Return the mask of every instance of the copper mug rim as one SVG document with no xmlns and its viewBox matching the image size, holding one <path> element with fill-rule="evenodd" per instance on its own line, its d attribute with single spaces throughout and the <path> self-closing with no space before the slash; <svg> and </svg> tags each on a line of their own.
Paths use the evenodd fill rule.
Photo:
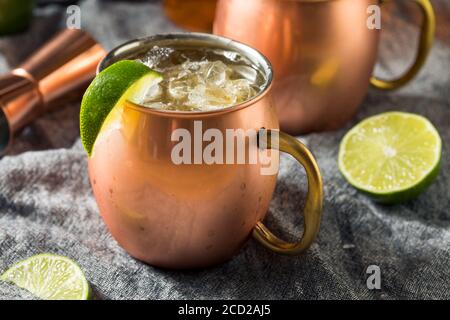
<svg viewBox="0 0 450 320">
<path fill-rule="evenodd" d="M 272 65 L 268 58 L 256 49 L 241 42 L 226 37 L 204 33 L 194 32 L 180 32 L 172 33 L 158 34 L 146 37 L 139 38 L 128 41 L 112 49 L 99 63 L 97 67 L 97 74 L 113 63 L 125 59 L 136 59 L 139 53 L 136 53 L 136 48 L 141 47 L 149 49 L 152 45 L 168 45 L 180 42 L 184 45 L 200 46 L 204 44 L 212 45 L 216 48 L 235 51 L 251 61 L 251 63 L 261 71 L 265 78 L 265 82 L 261 91 L 249 100 L 234 105 L 229 107 L 216 110 L 204 111 L 186 111 L 153 109 L 127 100 L 125 105 L 140 112 L 153 114 L 166 117 L 187 118 L 193 118 L 215 116 L 237 111 L 250 106 L 254 104 L 267 95 L 272 86 L 273 78 L 273 70 Z M 145 53 L 146 51 L 140 49 L 140 53 Z"/>
</svg>

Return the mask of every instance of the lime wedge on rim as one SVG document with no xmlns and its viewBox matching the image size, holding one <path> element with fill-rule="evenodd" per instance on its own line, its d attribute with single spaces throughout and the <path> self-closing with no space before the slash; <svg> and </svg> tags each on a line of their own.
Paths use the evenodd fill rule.
<svg viewBox="0 0 450 320">
<path fill-rule="evenodd" d="M 355 126 L 345 135 L 340 145 L 338 164 L 341 172 L 351 185 L 382 203 L 396 203 L 408 200 L 417 196 L 433 181 L 439 171 L 442 148 L 441 139 L 435 127 L 424 117 L 410 113 L 398 112 L 386 112 L 366 119 Z"/>
<path fill-rule="evenodd" d="M 47 300 L 88 300 L 90 292 L 89 285 L 85 277 L 83 272 L 75 262 L 65 257 L 52 254 L 39 254 L 21 261 L 15 264 L 0 276 L 0 280 L 13 283 L 18 286 L 27 290 L 39 298 Z"/>
<path fill-rule="evenodd" d="M 80 134 L 83 145 L 89 156 L 92 154 L 93 147 L 98 134 L 105 120 L 111 111 L 125 99 L 137 102 L 141 101 L 148 89 L 158 83 L 162 80 L 162 76 L 138 61 L 130 60 L 123 60 L 113 64 L 98 74 L 94 79 L 84 94 L 81 105 L 80 114 Z"/>
</svg>

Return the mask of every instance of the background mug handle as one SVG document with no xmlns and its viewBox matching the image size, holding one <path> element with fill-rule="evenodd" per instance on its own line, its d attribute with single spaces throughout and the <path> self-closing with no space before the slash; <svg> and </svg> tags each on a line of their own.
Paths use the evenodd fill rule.
<svg viewBox="0 0 450 320">
<path fill-rule="evenodd" d="M 305 169 L 308 181 L 308 190 L 304 212 L 304 230 L 302 238 L 297 243 L 291 243 L 283 241 L 273 234 L 262 222 L 258 222 L 253 230 L 253 237 L 263 245 L 271 250 L 281 254 L 292 255 L 296 255 L 307 249 L 312 243 L 316 237 L 319 230 L 322 211 L 323 195 L 323 185 L 321 175 L 316 161 L 310 151 L 299 141 L 293 137 L 283 132 L 277 132 L 274 134 L 279 134 L 279 141 L 278 146 L 271 145 L 273 130 L 260 129 L 266 131 L 267 135 L 266 144 L 266 148 L 271 149 L 276 148 L 293 156 Z"/>
<path fill-rule="evenodd" d="M 420 8 L 424 18 L 423 22 L 421 26 L 421 31 L 417 55 L 413 64 L 401 77 L 393 80 L 384 80 L 373 77 L 370 80 L 371 85 L 378 89 L 385 90 L 391 90 L 399 88 L 407 83 L 416 76 L 425 62 L 433 43 L 436 24 L 434 12 L 431 4 L 429 0 L 413 0 Z M 381 0 L 382 4 L 390 0 Z"/>
</svg>

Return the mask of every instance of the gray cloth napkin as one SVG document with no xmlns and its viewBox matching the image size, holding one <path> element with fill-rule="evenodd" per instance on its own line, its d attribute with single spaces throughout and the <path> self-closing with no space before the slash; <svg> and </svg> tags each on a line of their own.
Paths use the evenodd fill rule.
<svg viewBox="0 0 450 320">
<path fill-rule="evenodd" d="M 86 155 L 78 139 L 78 117 L 79 103 L 68 104 L 36 121 L 19 136 L 9 155 L 0 160 L 0 274 L 15 262 L 37 253 L 50 252 L 68 256 L 79 263 L 91 284 L 96 299 L 203 299 L 207 298 L 272 299 L 349 299 L 450 298 L 450 167 L 448 142 L 450 138 L 450 50 L 448 42 L 437 40 L 426 66 L 415 81 L 400 91 L 390 93 L 370 92 L 355 119 L 342 130 L 299 137 L 315 154 L 322 172 L 325 185 L 325 199 L 322 226 L 317 240 L 307 253 L 296 257 L 281 256 L 268 251 L 253 240 L 249 241 L 236 257 L 223 265 L 204 270 L 176 272 L 152 267 L 130 257 L 111 237 L 101 219 L 89 184 L 86 165 Z M 348 129 L 363 118 L 389 110 L 399 110 L 422 114 L 431 120 L 437 128 L 444 142 L 441 173 L 433 185 L 416 200 L 396 206 L 383 206 L 375 203 L 349 186 L 339 173 L 336 162 L 339 142 Z M 82 27 L 90 31 L 108 49 L 131 38 L 178 29 L 164 19 L 159 2 L 135 2 L 131 5 L 123 2 L 85 1 L 80 3 L 82 11 Z M 278 234 L 290 240 L 297 238 L 302 220 L 300 213 L 306 191 L 305 175 L 294 160 L 283 156 L 278 184 L 265 222 Z M 0 39 L 0 71 L 5 71 L 19 62 L 49 37 L 47 33 L 64 25 L 65 10 L 51 5 L 38 10 L 31 29 L 27 33 Z M 398 75 L 405 66 L 406 52 L 413 52 L 416 28 L 405 22 L 397 22 L 396 33 L 383 32 L 383 41 L 377 73 L 386 76 Z M 0 282 L 0 299 L 34 299 L 31 294 L 12 285 Z M 368 265 L 378 265 L 381 271 L 381 290 L 369 290 L 366 284 Z"/>
</svg>

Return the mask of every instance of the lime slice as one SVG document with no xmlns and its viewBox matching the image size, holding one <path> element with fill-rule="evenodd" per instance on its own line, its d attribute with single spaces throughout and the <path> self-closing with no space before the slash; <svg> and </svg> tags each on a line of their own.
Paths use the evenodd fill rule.
<svg viewBox="0 0 450 320">
<path fill-rule="evenodd" d="M 368 118 L 357 125 L 346 134 L 340 145 L 338 164 L 341 172 L 351 185 L 379 201 L 385 203 L 396 203 L 408 200 L 417 196 L 432 182 L 439 172 L 442 144 L 440 136 L 435 128 L 426 118 L 414 114 L 399 112 L 388 112 Z"/>
<path fill-rule="evenodd" d="M 27 290 L 39 298 L 47 300 L 87 300 L 89 296 L 90 290 L 89 285 L 85 277 L 83 272 L 75 262 L 65 257 L 52 254 L 40 254 L 28 258 L 17 263 L 0 276 L 0 280 L 13 283 L 18 286 Z"/>
<path fill-rule="evenodd" d="M 28 258 L 17 263 L 0 276 L 0 280 L 10 282 L 29 291 L 33 294 L 42 299 L 55 300 L 84 300 L 88 299 L 90 290 L 89 285 L 80 267 L 73 261 L 65 257 L 52 254 L 40 254 Z"/>
<path fill-rule="evenodd" d="M 122 100 L 127 99 L 136 102 L 140 102 L 148 89 L 162 80 L 161 75 L 153 71 L 143 64 L 137 61 L 127 60 L 122 60 L 111 65 L 96 76 L 84 94 L 81 105 L 80 114 L 80 134 L 83 145 L 89 156 L 92 154 L 93 146 L 103 124 L 108 115 L 116 105 L 121 105 Z"/>
<path fill-rule="evenodd" d="M 10 282 L 20 287 L 29 291 L 39 298 L 47 300 L 88 300 L 90 291 L 89 284 L 86 279 L 83 272 L 75 262 L 65 257 L 47 253 L 43 253 L 30 257 L 15 264 L 0 276 L 0 280 Z"/>
</svg>

